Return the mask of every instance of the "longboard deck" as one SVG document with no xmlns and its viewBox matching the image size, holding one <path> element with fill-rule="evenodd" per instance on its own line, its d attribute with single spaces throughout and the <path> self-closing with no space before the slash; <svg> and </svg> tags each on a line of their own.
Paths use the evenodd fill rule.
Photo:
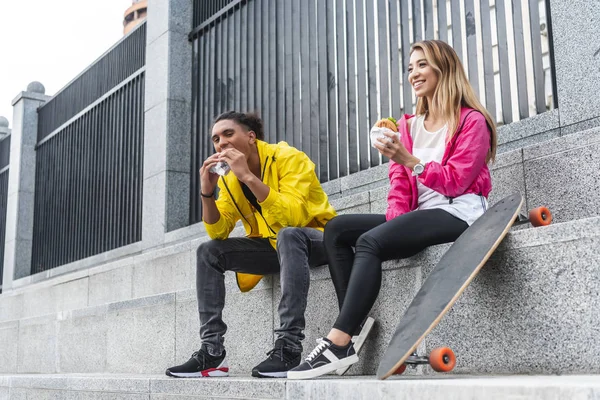
<svg viewBox="0 0 600 400">
<path fill-rule="evenodd" d="M 522 194 L 516 193 L 501 200 L 473 223 L 454 243 L 440 260 L 428 277 L 401 319 L 378 368 L 377 375 L 378 379 L 386 379 L 396 371 L 406 360 L 458 299 L 506 235 L 517 218 L 523 203 Z"/>
</svg>

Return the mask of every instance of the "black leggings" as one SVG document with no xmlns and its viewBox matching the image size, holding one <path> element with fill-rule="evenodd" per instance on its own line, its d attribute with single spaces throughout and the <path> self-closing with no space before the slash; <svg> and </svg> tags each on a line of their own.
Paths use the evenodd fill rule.
<svg viewBox="0 0 600 400">
<path fill-rule="evenodd" d="M 386 222 L 385 216 L 376 214 L 351 214 L 338 216 L 327 223 L 324 234 L 325 249 L 328 255 L 330 271 L 338 299 L 340 313 L 333 327 L 351 335 L 356 331 L 371 309 L 378 295 L 381 285 L 383 261 L 411 257 L 429 246 L 455 241 L 468 227 L 467 223 L 440 209 L 428 209 L 409 212 Z"/>
</svg>

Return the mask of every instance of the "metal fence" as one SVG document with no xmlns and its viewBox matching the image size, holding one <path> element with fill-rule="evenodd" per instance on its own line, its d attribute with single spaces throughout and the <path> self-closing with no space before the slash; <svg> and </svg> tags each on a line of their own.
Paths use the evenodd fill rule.
<svg viewBox="0 0 600 400">
<path fill-rule="evenodd" d="M 9 173 L 10 155 L 11 137 L 10 135 L 0 140 L 0 243 L 3 243 L 0 247 L 0 293 L 2 293 L 3 272 L 4 260 L 6 225 L 7 200 L 8 196 L 8 181 Z"/>
<path fill-rule="evenodd" d="M 47 126 L 56 126 L 58 120 L 67 116 L 55 105 L 50 112 L 45 112 L 47 105 L 39 110 L 39 129 L 49 133 L 41 135 L 37 145 L 32 256 L 32 274 L 75 261 L 141 240 L 141 224 L 143 165 L 144 97 L 145 70 L 137 58 L 114 56 L 111 51 L 101 59 L 94 65 L 81 75 L 87 78 L 72 82 L 78 89 L 65 88 L 58 94 L 64 99 L 54 104 L 64 103 L 68 97 L 79 102 L 73 108 L 81 111 L 50 133 Z M 141 27 L 112 49 L 118 53 L 125 47 L 138 55 L 145 50 L 145 28 Z M 85 99 L 71 96 L 67 93 L 85 93 L 87 88 L 96 94 Z M 128 76 L 109 72 L 120 70 L 130 71 Z M 143 32 L 143 38 L 134 37 L 136 32 Z"/>
<path fill-rule="evenodd" d="M 193 115 L 190 223 L 200 221 L 199 177 L 197 172 L 204 159 L 214 151 L 209 140 L 211 122 L 215 116 L 228 109 L 257 110 L 264 119 L 266 141 L 284 140 L 307 153 L 317 166 L 317 174 L 322 182 L 375 166 L 385 161 L 368 143 L 368 130 L 377 119 L 413 111 L 415 100 L 410 86 L 406 83 L 410 44 L 421 39 L 443 39 L 455 48 L 480 99 L 501 125 L 551 109 L 555 100 L 548 42 L 551 41 L 546 1 L 534 0 L 399 0 L 395 1 L 329 0 L 240 0 L 232 2 L 194 29 L 190 36 L 193 43 Z"/>
<path fill-rule="evenodd" d="M 224 11 L 224 9 L 233 3 L 238 3 L 234 0 L 214 0 L 210 1 L 202 0 L 194 0 L 193 9 L 193 25 L 196 27 L 206 22 L 219 13 Z"/>
<path fill-rule="evenodd" d="M 107 93 L 113 88 L 145 65 L 146 37 L 146 24 L 145 22 L 120 41 L 40 108 L 38 112 L 39 116 L 38 129 L 38 141 L 40 141 L 64 124 L 77 114 Z"/>
</svg>

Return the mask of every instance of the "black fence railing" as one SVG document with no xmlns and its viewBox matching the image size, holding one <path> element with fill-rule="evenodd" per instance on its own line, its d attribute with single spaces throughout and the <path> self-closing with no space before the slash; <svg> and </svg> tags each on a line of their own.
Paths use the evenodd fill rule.
<svg viewBox="0 0 600 400">
<path fill-rule="evenodd" d="M 0 140 L 0 171 L 4 170 L 4 168 L 8 167 L 10 163 L 10 156 L 11 136 L 9 135 L 4 138 Z"/>
<path fill-rule="evenodd" d="M 0 140 L 0 245 L 0 293 L 2 293 L 4 258 L 6 231 L 6 224 L 8 189 L 10 154 L 11 137 L 10 135 Z"/>
<path fill-rule="evenodd" d="M 38 114 L 38 142 L 42 140 L 87 107 L 107 93 L 116 86 L 145 65 L 146 33 L 146 23 L 142 22 L 141 26 L 136 29 L 111 49 L 39 109 Z"/>
<path fill-rule="evenodd" d="M 344 176 L 385 162 L 376 150 L 368 145 L 368 131 L 377 119 L 413 111 L 415 99 L 407 80 L 407 68 L 411 43 L 424 39 L 441 39 L 450 43 L 461 57 L 469 78 L 484 104 L 500 124 L 542 113 L 553 106 L 552 74 L 547 44 L 551 31 L 541 32 L 540 26 L 548 26 L 546 19 L 547 0 L 449 0 L 445 1 L 421 0 L 374 1 L 336 0 L 248 0 L 232 2 L 214 14 L 218 1 L 200 2 L 213 13 L 209 20 L 197 26 L 190 35 L 193 45 L 192 100 L 192 147 L 190 224 L 200 221 L 199 179 L 197 171 L 205 158 L 214 151 L 208 137 L 213 117 L 228 109 L 257 110 L 264 119 L 266 141 L 284 140 L 307 153 L 316 164 L 318 177 L 322 182 Z"/>
<path fill-rule="evenodd" d="M 141 240 L 144 106 L 144 71 L 128 80 L 63 129 L 37 144 L 32 257 L 32 274 L 62 265 L 129 244 Z"/>
<path fill-rule="evenodd" d="M 194 0 L 193 7 L 193 26 L 196 27 L 202 24 L 218 13 L 224 8 L 233 3 L 239 3 L 241 0 Z"/>
</svg>

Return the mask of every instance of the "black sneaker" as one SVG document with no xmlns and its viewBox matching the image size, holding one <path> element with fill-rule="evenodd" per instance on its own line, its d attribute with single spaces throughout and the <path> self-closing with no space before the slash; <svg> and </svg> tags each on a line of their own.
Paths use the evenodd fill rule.
<svg viewBox="0 0 600 400">
<path fill-rule="evenodd" d="M 202 377 L 224 377 L 229 376 L 229 369 L 225 358 L 226 354 L 225 349 L 221 356 L 213 356 L 209 354 L 204 345 L 203 345 L 199 351 L 192 354 L 192 357 L 185 363 L 181 365 L 172 367 L 166 370 L 166 375 L 173 377 L 193 378 Z"/>
<path fill-rule="evenodd" d="M 328 338 L 321 338 L 317 346 L 309 355 L 302 364 L 288 372 L 287 379 L 311 379 L 345 367 L 356 363 L 359 359 L 355 352 L 352 341 L 344 347 L 335 345 Z"/>
<path fill-rule="evenodd" d="M 301 360 L 301 352 L 293 352 L 283 347 L 283 341 L 279 338 L 275 343 L 275 347 L 267 353 L 268 357 L 267 359 L 252 369 L 252 376 L 260 378 L 268 377 L 275 378 L 286 378 L 289 370 L 299 365 Z"/>
</svg>

